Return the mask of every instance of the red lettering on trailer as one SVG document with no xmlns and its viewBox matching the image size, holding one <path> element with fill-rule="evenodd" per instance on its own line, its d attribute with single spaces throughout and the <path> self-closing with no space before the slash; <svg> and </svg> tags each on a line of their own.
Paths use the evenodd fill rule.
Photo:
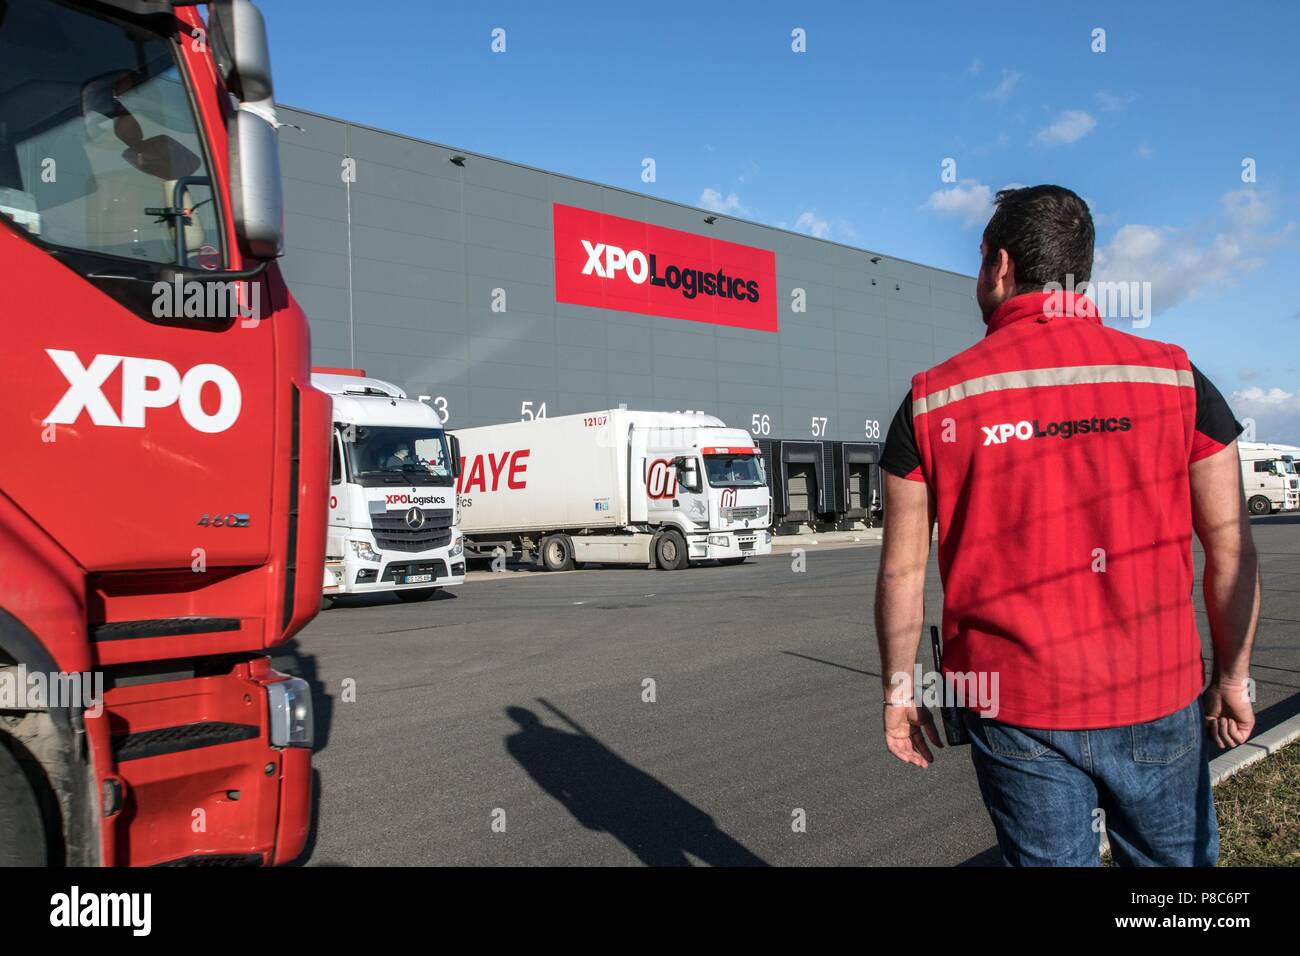
<svg viewBox="0 0 1300 956">
<path fill-rule="evenodd" d="M 526 464 L 525 460 L 530 453 L 530 448 L 515 452 L 512 456 L 508 477 L 508 488 L 516 490 L 526 488 L 526 480 L 522 477 L 526 469 Z"/>
<path fill-rule="evenodd" d="M 504 468 L 509 457 L 507 453 L 502 453 L 499 458 L 489 452 L 488 457 L 488 461 L 491 473 L 491 481 L 493 490 L 498 489 L 500 476 Z"/>
<path fill-rule="evenodd" d="M 476 489 L 482 492 L 501 490 L 501 478 L 504 473 L 506 480 L 505 487 L 512 490 L 519 490 L 526 487 L 527 459 L 532 449 L 522 449 L 498 453 L 477 454 L 471 459 L 461 457 L 460 468 L 461 474 L 457 481 L 457 492 L 472 492 Z"/>
</svg>

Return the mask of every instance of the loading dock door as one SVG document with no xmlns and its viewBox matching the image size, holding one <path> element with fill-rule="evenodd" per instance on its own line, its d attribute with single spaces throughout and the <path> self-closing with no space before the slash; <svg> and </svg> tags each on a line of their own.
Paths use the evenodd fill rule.
<svg viewBox="0 0 1300 956">
<path fill-rule="evenodd" d="M 774 518 L 776 522 L 799 523 L 815 520 L 818 513 L 824 510 L 823 491 L 825 484 L 822 443 L 814 441 L 792 441 L 781 440 L 772 442 L 770 463 L 773 470 Z"/>
<path fill-rule="evenodd" d="M 793 462 L 787 465 L 788 509 L 787 517 L 791 520 L 800 521 L 809 521 L 816 508 L 818 487 L 815 463 Z"/>
<path fill-rule="evenodd" d="M 840 442 L 835 444 L 833 451 L 836 510 L 843 519 L 858 520 L 869 518 L 873 509 L 873 499 L 878 499 L 879 479 L 878 461 L 882 447 L 877 443 Z"/>
</svg>

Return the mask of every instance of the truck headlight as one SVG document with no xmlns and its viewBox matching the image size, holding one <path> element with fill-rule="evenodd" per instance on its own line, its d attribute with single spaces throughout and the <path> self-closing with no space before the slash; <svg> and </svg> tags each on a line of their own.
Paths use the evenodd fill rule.
<svg viewBox="0 0 1300 956">
<path fill-rule="evenodd" d="M 461 555 L 463 552 L 463 538 L 457 537 L 453 543 L 449 552 L 449 556 L 453 557 Z"/>
<path fill-rule="evenodd" d="M 727 547 L 729 544 L 729 538 L 725 535 L 708 535 L 708 544 L 721 547 Z"/>
<path fill-rule="evenodd" d="M 298 747 L 311 748 L 314 742 L 312 701 L 309 684 L 301 678 L 291 678 L 267 685 L 269 712 L 269 736 L 271 745 L 278 747 Z"/>
<path fill-rule="evenodd" d="M 375 551 L 369 542 L 356 540 L 350 540 L 349 544 L 353 552 L 359 559 L 368 561 L 379 562 L 382 560 L 380 555 Z"/>
</svg>

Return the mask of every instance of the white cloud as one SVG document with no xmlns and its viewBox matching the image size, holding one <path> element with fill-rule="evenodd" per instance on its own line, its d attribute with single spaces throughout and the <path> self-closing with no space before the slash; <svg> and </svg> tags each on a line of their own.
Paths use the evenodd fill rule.
<svg viewBox="0 0 1300 956">
<path fill-rule="evenodd" d="M 1290 392 L 1278 387 L 1266 389 L 1254 386 L 1232 392 L 1229 403 L 1238 419 L 1245 423 L 1245 419 L 1253 419 L 1255 441 L 1300 445 L 1300 391 Z"/>
<path fill-rule="evenodd" d="M 1075 142 L 1092 131 L 1096 126 L 1096 120 L 1087 112 L 1079 110 L 1067 110 L 1053 122 L 1039 131 L 1036 137 L 1036 141 L 1050 145 L 1063 145 Z"/>
<path fill-rule="evenodd" d="M 1093 277 L 1097 282 L 1151 282 L 1150 306 L 1154 315 L 1174 307 L 1205 290 L 1231 286 L 1263 264 L 1262 254 L 1289 229 L 1270 231 L 1272 211 L 1267 201 L 1253 190 L 1245 189 L 1226 194 L 1221 200 L 1221 214 L 1201 229 L 1158 227 L 1142 224 L 1127 224 L 1119 228 L 1107 244 L 1097 249 Z"/>
<path fill-rule="evenodd" d="M 814 237 L 825 239 L 830 237 L 830 225 L 828 221 L 818 217 L 811 211 L 804 211 L 795 221 L 795 230 L 805 233 Z"/>
<path fill-rule="evenodd" d="M 733 214 L 747 215 L 748 211 L 734 191 L 724 197 L 719 191 L 711 188 L 705 188 L 702 193 L 697 205 L 712 212 L 723 214 Z"/>
<path fill-rule="evenodd" d="M 1107 112 L 1118 112 L 1123 110 L 1137 99 L 1137 94 L 1132 92 L 1117 94 L 1104 90 L 1099 90 L 1096 95 L 1100 109 Z"/>
<path fill-rule="evenodd" d="M 993 191 L 989 187 L 975 180 L 962 180 L 954 186 L 933 192 L 926 201 L 925 207 L 948 215 L 961 217 L 963 227 L 968 228 L 985 223 L 992 212 Z"/>
<path fill-rule="evenodd" d="M 1004 69 L 1002 73 L 1002 77 L 998 85 L 984 95 L 986 99 L 1000 102 L 1007 101 L 1023 76 L 1019 71 Z"/>
</svg>

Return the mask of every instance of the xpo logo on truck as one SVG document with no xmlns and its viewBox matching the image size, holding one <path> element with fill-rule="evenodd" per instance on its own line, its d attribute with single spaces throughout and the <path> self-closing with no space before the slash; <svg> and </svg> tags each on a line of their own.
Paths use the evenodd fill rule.
<svg viewBox="0 0 1300 956">
<path fill-rule="evenodd" d="M 107 427 L 145 428 L 147 411 L 178 404 L 181 416 L 188 425 L 198 431 L 211 434 L 226 431 L 238 418 L 243 404 L 239 383 L 229 369 L 213 364 L 198 364 L 182 374 L 166 360 L 104 354 L 96 354 L 88 365 L 83 365 L 76 352 L 46 348 L 47 353 L 68 383 L 68 388 L 43 420 L 43 424 L 74 424 L 84 411 L 93 425 Z M 103 391 L 104 383 L 121 366 L 121 389 L 117 409 Z M 204 385 L 214 385 L 219 398 L 216 410 L 210 413 L 203 407 L 202 396 Z"/>
<path fill-rule="evenodd" d="M 771 332 L 778 330 L 774 252 L 557 203 L 553 205 L 556 299 L 560 302 Z"/>
</svg>

